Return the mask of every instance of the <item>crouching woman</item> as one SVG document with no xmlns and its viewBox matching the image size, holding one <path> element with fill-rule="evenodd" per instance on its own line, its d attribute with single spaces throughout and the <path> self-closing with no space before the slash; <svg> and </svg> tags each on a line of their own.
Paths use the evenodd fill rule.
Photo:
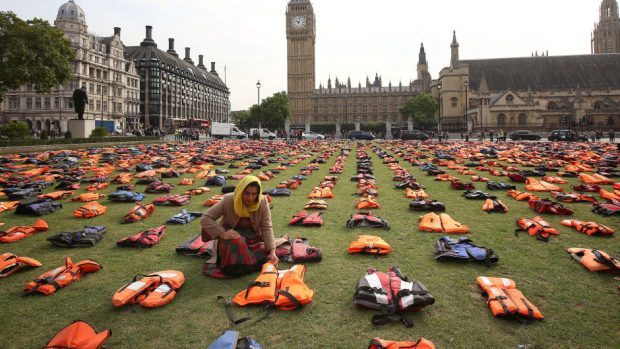
<svg viewBox="0 0 620 349">
<path fill-rule="evenodd" d="M 226 194 L 222 200 L 204 213 L 201 219 L 202 231 L 202 237 L 204 241 L 214 240 L 213 255 L 205 264 L 203 268 L 203 273 L 208 276 L 222 278 L 245 275 L 259 270 L 267 260 L 277 264 L 278 260 L 275 251 L 271 214 L 269 204 L 262 194 L 261 182 L 257 177 L 248 175 L 244 177 L 236 187 L 234 192 Z"/>
</svg>

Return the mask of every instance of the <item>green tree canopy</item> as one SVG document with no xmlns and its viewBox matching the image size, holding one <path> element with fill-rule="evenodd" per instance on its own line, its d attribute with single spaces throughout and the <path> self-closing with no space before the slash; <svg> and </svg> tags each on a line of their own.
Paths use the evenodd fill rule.
<svg viewBox="0 0 620 349">
<path fill-rule="evenodd" d="M 64 37 L 62 30 L 52 27 L 49 22 L 37 18 L 26 21 L 19 18 L 12 12 L 0 12 L 0 102 L 4 99 L 6 92 L 11 89 L 15 89 L 25 84 L 32 84 L 39 93 L 49 92 L 52 88 L 65 83 L 70 79 L 72 73 L 69 62 L 76 56 L 69 40 Z"/>
<path fill-rule="evenodd" d="M 26 123 L 22 122 L 11 122 L 11 123 L 0 125 L 0 135 L 1 135 L 10 139 L 21 139 L 28 138 L 30 133 L 29 127 Z"/>
<path fill-rule="evenodd" d="M 406 119 L 411 115 L 413 118 L 414 124 L 422 126 L 420 128 L 428 129 L 433 128 L 437 122 L 436 114 L 439 107 L 438 103 L 430 94 L 422 93 L 408 100 L 405 103 L 399 110 L 403 118 Z"/>
<path fill-rule="evenodd" d="M 260 117 L 261 124 L 263 128 L 267 128 L 273 130 L 283 129 L 285 125 L 285 121 L 289 118 L 288 96 L 286 92 L 282 91 L 274 94 L 274 95 L 263 100 L 260 105 L 259 109 L 257 105 L 254 105 L 250 108 L 248 122 L 251 127 L 257 127 L 259 118 Z"/>
</svg>

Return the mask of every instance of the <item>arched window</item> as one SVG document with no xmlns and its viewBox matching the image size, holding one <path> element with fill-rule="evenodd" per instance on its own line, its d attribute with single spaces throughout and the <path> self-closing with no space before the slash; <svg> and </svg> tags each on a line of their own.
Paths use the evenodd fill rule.
<svg viewBox="0 0 620 349">
<path fill-rule="evenodd" d="M 514 96 L 510 94 L 506 96 L 506 103 L 508 104 L 512 104 L 514 101 Z"/>
<path fill-rule="evenodd" d="M 547 104 L 547 109 L 550 110 L 558 109 L 558 106 L 556 102 L 555 102 L 552 101 Z"/>
<path fill-rule="evenodd" d="M 35 124 L 36 124 L 36 130 L 41 130 L 41 127 L 42 125 L 40 120 L 37 120 Z"/>
<path fill-rule="evenodd" d="M 450 99 L 451 103 L 451 107 L 455 108 L 457 107 L 458 99 L 457 97 L 453 97 Z"/>
<path fill-rule="evenodd" d="M 498 127 L 499 126 L 505 126 L 506 124 L 506 116 L 503 114 L 499 114 L 497 120 Z"/>
<path fill-rule="evenodd" d="M 527 115 L 523 113 L 520 113 L 518 117 L 518 125 L 523 126 L 525 126 L 527 123 Z"/>
<path fill-rule="evenodd" d="M 595 102 L 593 107 L 594 107 L 595 110 L 600 110 L 601 108 L 601 103 L 597 101 L 598 102 Z"/>
</svg>

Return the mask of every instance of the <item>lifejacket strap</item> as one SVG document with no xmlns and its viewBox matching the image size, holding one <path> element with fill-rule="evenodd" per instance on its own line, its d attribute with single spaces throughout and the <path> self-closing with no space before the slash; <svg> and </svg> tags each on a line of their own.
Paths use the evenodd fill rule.
<svg viewBox="0 0 620 349">
<path fill-rule="evenodd" d="M 278 298 L 280 294 L 281 295 L 282 295 L 292 302 L 294 305 L 294 309 L 298 309 L 302 306 L 300 302 L 295 298 L 295 296 L 290 293 L 286 290 L 280 290 L 282 289 L 278 290 Z"/>
</svg>

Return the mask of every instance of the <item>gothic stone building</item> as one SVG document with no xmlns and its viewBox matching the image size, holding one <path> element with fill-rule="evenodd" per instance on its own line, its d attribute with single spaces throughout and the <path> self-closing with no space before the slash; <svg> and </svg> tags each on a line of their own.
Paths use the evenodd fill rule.
<svg viewBox="0 0 620 349">
<path fill-rule="evenodd" d="M 620 53 L 620 20 L 617 0 L 603 0 L 603 1 L 600 7 L 600 16 L 599 23 L 595 24 L 594 30 L 592 34 L 591 44 L 592 54 L 611 53 Z"/>
<path fill-rule="evenodd" d="M 339 133 L 341 124 L 355 123 L 355 128 L 359 129 L 361 123 L 385 122 L 388 137 L 392 123 L 401 124 L 405 122 L 398 111 L 405 101 L 423 91 L 430 91 L 431 81 L 424 46 L 421 47 L 417 69 L 418 79 L 405 85 L 392 86 L 391 82 L 386 86 L 377 74 L 373 82 L 367 78 L 365 86 L 360 83 L 353 87 L 349 78 L 346 84 L 336 80 L 333 86 L 330 78 L 326 86 L 320 85 L 318 89 L 315 88 L 315 62 L 316 18 L 310 0 L 291 0 L 288 4 L 286 14 L 287 59 L 290 118 L 293 126 L 304 126 L 308 131 L 311 123 L 336 123 L 336 133 Z"/>
<path fill-rule="evenodd" d="M 190 48 L 185 48 L 185 58 L 181 59 L 174 49 L 174 39 L 169 38 L 169 47 L 167 51 L 160 50 L 152 37 L 152 26 L 146 26 L 146 37 L 139 46 L 126 47 L 126 56 L 134 62 L 140 76 L 140 110 L 141 120 L 145 128 L 154 127 L 170 130 L 179 126 L 197 125 L 208 126 L 211 121 L 226 121 L 228 117 L 230 106 L 229 98 L 230 92 L 228 88 L 219 76 L 215 68 L 215 62 L 211 62 L 211 70 L 204 66 L 203 55 L 199 55 L 199 61 L 196 66 L 190 56 Z"/>
<path fill-rule="evenodd" d="M 529 129 L 535 131 L 547 131 L 559 128 L 571 128 L 579 131 L 616 129 L 620 128 L 620 54 L 601 54 L 570 56 L 535 56 L 531 57 L 472 60 L 460 60 L 458 52 L 459 46 L 454 33 L 452 45 L 451 65 L 441 70 L 439 78 L 434 84 L 434 93 L 440 102 L 440 116 L 442 129 L 455 132 L 467 130 L 475 133 L 502 130 Z"/>
<path fill-rule="evenodd" d="M 53 89 L 51 93 L 42 94 L 37 93 L 32 86 L 23 86 L 7 93 L 3 102 L 4 122 L 19 121 L 27 122 L 32 130 L 52 130 L 59 134 L 66 131 L 68 120 L 76 118 L 73 106 L 72 93 L 77 88 L 86 87 L 89 99 L 89 103 L 84 114 L 84 118 L 109 121 L 113 120 L 124 129 L 135 127 L 139 105 L 139 77 L 132 62 L 124 58 L 124 46 L 120 38 L 121 28 L 114 28 L 114 35 L 109 37 L 101 37 L 88 33 L 84 11 L 74 1 L 70 0 L 59 8 L 54 26 L 64 31 L 65 35 L 71 42 L 71 46 L 76 52 L 76 58 L 70 63 L 73 73 L 71 80 L 64 85 Z"/>
</svg>

